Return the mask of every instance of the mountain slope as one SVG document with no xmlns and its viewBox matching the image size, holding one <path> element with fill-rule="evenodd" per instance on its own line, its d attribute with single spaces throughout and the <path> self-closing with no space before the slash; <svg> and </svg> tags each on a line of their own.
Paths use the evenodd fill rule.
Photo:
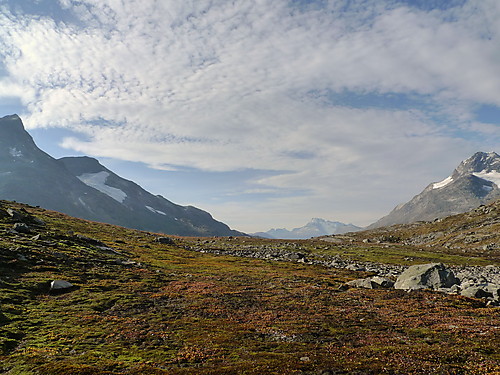
<svg viewBox="0 0 500 375">
<path fill-rule="evenodd" d="M 369 229 L 396 224 L 401 224 L 419 221 L 427 221 L 465 212 L 475 208 L 483 204 L 494 201 L 500 197 L 500 156 L 494 152 L 487 153 L 478 152 L 471 157 L 463 161 L 454 171 L 451 175 L 442 181 L 429 184 L 423 191 L 408 202 L 395 208 L 392 212 L 368 227 Z"/>
<path fill-rule="evenodd" d="M 16 115 L 0 118 L 0 198 L 18 201 L 62 212 L 76 217 L 139 229 L 179 235 L 214 236 L 239 235 L 243 234 L 232 230 L 226 225 L 213 219 L 208 213 L 193 207 L 178 206 L 162 197 L 152 195 L 133 182 L 123 179 L 101 165 L 97 160 L 90 158 L 65 158 L 56 160 L 38 148 L 29 134 L 25 131 L 21 119 Z"/>
<path fill-rule="evenodd" d="M 266 238 L 283 239 L 307 239 L 313 237 L 335 234 L 341 234 L 349 232 L 353 232 L 363 229 L 352 224 L 346 224 L 339 222 L 330 221 L 318 218 L 314 218 L 304 226 L 288 230 L 284 228 L 276 229 L 272 229 L 266 232 L 261 232 L 254 234 Z"/>
<path fill-rule="evenodd" d="M 173 203 L 161 196 L 156 196 L 148 192 L 134 182 L 122 178 L 103 166 L 95 159 L 87 157 L 66 157 L 59 160 L 72 174 L 85 184 L 109 196 L 134 214 L 134 229 L 142 229 L 163 232 L 168 228 L 169 232 L 181 235 L 241 235 L 241 233 L 230 230 L 225 224 L 216 221 L 206 212 L 191 206 L 184 207 Z"/>
</svg>

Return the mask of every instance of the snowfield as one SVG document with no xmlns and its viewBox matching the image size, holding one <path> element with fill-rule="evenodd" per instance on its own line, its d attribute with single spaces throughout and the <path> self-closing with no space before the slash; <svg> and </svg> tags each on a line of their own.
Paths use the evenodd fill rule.
<svg viewBox="0 0 500 375">
<path fill-rule="evenodd" d="M 127 196 L 127 194 L 121 190 L 110 186 L 105 184 L 106 181 L 110 174 L 106 171 L 102 171 L 97 173 L 88 173 L 78 176 L 81 181 L 87 185 L 98 190 L 114 199 L 122 204 Z"/>
<path fill-rule="evenodd" d="M 473 175 L 482 179 L 489 181 L 493 183 L 498 187 L 500 187 L 500 172 L 494 171 L 486 172 L 488 171 L 483 170 L 483 171 L 475 173 L 473 173 Z"/>
<path fill-rule="evenodd" d="M 453 182 L 453 178 L 451 176 L 447 177 L 447 178 L 440 182 L 436 183 L 433 184 L 432 189 L 438 189 L 446 186 L 452 182 Z"/>
</svg>

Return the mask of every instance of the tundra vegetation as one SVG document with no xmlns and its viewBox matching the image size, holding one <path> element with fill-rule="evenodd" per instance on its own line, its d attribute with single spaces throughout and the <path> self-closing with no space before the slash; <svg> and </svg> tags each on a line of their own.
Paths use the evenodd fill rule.
<svg viewBox="0 0 500 375">
<path fill-rule="evenodd" d="M 449 265 L 500 265 L 498 204 L 484 207 L 470 213 L 432 223 L 410 225 L 311 240 L 285 241 L 242 237 L 226 238 L 192 238 L 170 237 L 72 218 L 59 213 L 2 200 L 0 204 L 0 373 L 13 374 L 325 374 L 500 374 L 500 308 L 489 306 L 483 300 L 422 290 L 407 292 L 402 290 L 344 288 L 347 282 L 372 275 L 371 273 L 306 263 L 305 259 L 335 258 L 403 265 L 431 262 L 443 262 Z M 292 261 L 229 256 L 224 253 L 247 252 L 253 249 L 282 250 L 302 254 Z M 50 289 L 53 280 L 63 280 L 64 289 Z"/>
</svg>

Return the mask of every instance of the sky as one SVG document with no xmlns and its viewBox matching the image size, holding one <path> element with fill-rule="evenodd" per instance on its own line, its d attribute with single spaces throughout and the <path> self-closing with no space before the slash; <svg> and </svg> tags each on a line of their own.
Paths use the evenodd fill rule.
<svg viewBox="0 0 500 375">
<path fill-rule="evenodd" d="M 233 228 L 247 233 L 303 226 L 313 217 L 365 226 L 388 214 L 395 206 L 412 198 L 430 183 L 445 179 L 459 163 L 477 151 L 500 151 L 500 2 L 496 0 L 50 0 L 0 0 L 0 116 L 18 113 L 38 146 L 54 157 L 86 155 L 96 157 L 109 169 L 176 203 L 200 207 Z"/>
</svg>

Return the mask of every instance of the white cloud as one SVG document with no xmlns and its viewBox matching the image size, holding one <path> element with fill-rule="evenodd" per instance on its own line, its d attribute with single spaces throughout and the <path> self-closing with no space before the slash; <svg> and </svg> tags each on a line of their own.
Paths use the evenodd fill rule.
<svg viewBox="0 0 500 375">
<path fill-rule="evenodd" d="M 87 140 L 65 139 L 64 146 L 89 154 L 144 162 L 157 168 L 191 167 L 211 171 L 228 171 L 246 169 L 270 169 L 288 172 L 257 181 L 263 188 L 253 186 L 247 191 L 268 191 L 275 188 L 308 191 L 317 208 L 356 202 L 379 199 L 378 214 L 393 200 L 418 191 L 404 186 L 438 180 L 442 171 L 476 149 L 477 144 L 459 137 L 463 128 L 481 135 L 493 133 L 494 127 L 473 121 L 472 110 L 477 103 L 500 104 L 499 4 L 494 0 L 475 0 L 447 10 L 424 11 L 391 1 L 321 2 L 325 7 L 306 6 L 300 11 L 284 0 L 234 1 L 60 0 L 60 5 L 80 18 L 78 24 L 57 22 L 46 17 L 11 16 L 5 8 L 0 12 L 0 47 L 7 76 L 1 79 L 0 96 L 20 96 L 30 116 L 25 121 L 28 127 L 52 126 L 67 127 L 85 134 Z M 409 112 L 386 108 L 349 108 L 333 103 L 318 93 L 347 91 L 374 95 L 387 93 L 425 96 L 449 122 L 457 121 L 457 127 L 436 122 L 422 107 Z M 331 198 L 332 194 L 352 199 L 344 203 Z M 447 157 L 439 160 L 446 149 Z M 384 199 L 374 198 L 383 193 Z"/>
</svg>

